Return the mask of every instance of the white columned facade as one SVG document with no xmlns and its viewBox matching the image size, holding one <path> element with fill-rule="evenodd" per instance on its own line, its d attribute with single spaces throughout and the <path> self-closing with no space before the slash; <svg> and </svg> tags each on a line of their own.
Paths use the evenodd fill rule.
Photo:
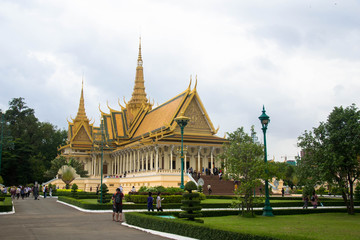
<svg viewBox="0 0 360 240">
<path fill-rule="evenodd" d="M 198 172 L 201 172 L 200 157 L 201 157 L 200 152 L 201 154 L 201 147 L 199 147 L 198 150 L 198 161 L 197 159 L 198 166 L 197 170 L 198 168 Z"/>
<path fill-rule="evenodd" d="M 172 173 L 173 167 L 173 155 L 174 145 L 171 145 L 170 148 L 170 170 Z"/>
<path fill-rule="evenodd" d="M 157 146 L 155 146 L 155 169 L 157 173 L 159 169 L 159 147 Z"/>
<path fill-rule="evenodd" d="M 211 154 L 211 163 L 210 174 L 213 173 L 213 169 L 214 163 L 213 159 L 214 155 L 213 157 L 214 148 L 213 146 L 210 150 Z"/>
<path fill-rule="evenodd" d="M 150 170 L 153 170 L 154 163 L 153 165 L 154 161 L 153 156 L 154 158 L 153 154 L 153 150 L 151 148 L 150 157 Z"/>
</svg>

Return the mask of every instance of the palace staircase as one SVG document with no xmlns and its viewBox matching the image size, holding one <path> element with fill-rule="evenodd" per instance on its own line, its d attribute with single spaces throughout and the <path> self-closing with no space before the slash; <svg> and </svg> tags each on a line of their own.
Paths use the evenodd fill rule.
<svg viewBox="0 0 360 240">
<path fill-rule="evenodd" d="M 203 191 L 204 194 L 207 195 L 209 194 L 207 186 L 210 184 L 211 186 L 212 191 L 211 195 L 234 195 L 234 181 L 228 180 L 223 180 L 225 179 L 219 180 L 219 179 L 218 175 L 201 175 L 201 178 L 204 180 Z"/>
</svg>

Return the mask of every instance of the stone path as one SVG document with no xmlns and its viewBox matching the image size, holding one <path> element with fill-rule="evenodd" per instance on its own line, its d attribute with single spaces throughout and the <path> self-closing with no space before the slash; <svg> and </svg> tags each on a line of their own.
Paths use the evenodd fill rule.
<svg viewBox="0 0 360 240">
<path fill-rule="evenodd" d="M 84 213 L 62 204 L 56 203 L 57 199 L 51 198 L 36 200 L 29 198 L 24 200 L 14 200 L 15 214 L 5 215 L 0 215 L 0 239 L 19 239 L 23 240 L 40 239 L 49 239 L 53 240 L 60 239 L 84 239 L 88 240 L 97 239 L 119 239 L 144 240 L 167 239 L 161 237 L 123 226 L 116 222 L 112 221 L 111 213 Z"/>
</svg>

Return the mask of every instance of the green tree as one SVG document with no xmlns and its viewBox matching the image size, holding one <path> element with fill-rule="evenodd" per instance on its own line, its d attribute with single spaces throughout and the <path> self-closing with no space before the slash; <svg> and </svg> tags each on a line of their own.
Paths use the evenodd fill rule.
<svg viewBox="0 0 360 240">
<path fill-rule="evenodd" d="M 314 185 L 326 182 L 330 184 L 336 184 L 342 190 L 342 196 L 347 208 L 348 214 L 354 214 L 353 184 L 359 178 L 360 172 L 360 164 L 359 160 L 360 152 L 360 112 L 354 104 L 346 108 L 340 107 L 335 107 L 328 117 L 327 122 L 321 122 L 319 126 L 311 131 L 307 131 L 298 138 L 298 146 L 302 148 L 305 153 L 298 166 L 301 178 L 301 181 Z"/>
<path fill-rule="evenodd" d="M 239 181 L 240 184 L 236 193 L 241 201 L 242 211 L 242 216 L 248 216 L 250 212 L 253 217 L 253 211 L 254 199 L 253 195 L 254 189 L 261 185 L 261 179 L 265 179 L 266 176 L 265 171 L 266 164 L 264 162 L 264 153 L 262 145 L 253 141 L 253 136 L 256 134 L 252 125 L 251 130 L 251 135 L 245 133 L 243 127 L 239 128 L 232 133 L 228 133 L 227 141 L 223 146 L 223 153 L 218 158 L 227 160 L 223 163 L 226 168 L 226 173 L 229 178 Z"/>
<path fill-rule="evenodd" d="M 6 123 L 3 132 L 7 132 L 9 136 L 6 142 L 9 147 L 3 149 L 2 160 L 2 166 L 0 174 L 4 177 L 5 184 L 8 185 L 26 184 L 34 181 L 43 182 L 50 179 L 44 175 L 45 171 L 51 167 L 51 160 L 55 158 L 57 154 L 57 147 L 65 142 L 67 136 L 65 130 L 59 130 L 54 126 L 49 123 L 45 123 L 39 122 L 35 115 L 35 111 L 27 106 L 23 98 L 14 98 L 9 103 L 9 108 L 5 113 L 5 119 Z"/>
<path fill-rule="evenodd" d="M 84 170 L 84 168 L 82 164 L 80 162 L 73 158 L 71 158 L 68 160 L 63 156 L 59 156 L 57 157 L 51 161 L 50 168 L 50 169 L 45 172 L 45 176 L 49 178 L 55 178 L 55 177 L 58 173 L 59 170 L 62 166 L 67 165 L 72 167 L 75 169 L 76 173 L 82 177 L 88 177 L 88 171 Z"/>
<path fill-rule="evenodd" d="M 50 169 L 49 169 L 45 172 L 45 176 L 48 178 L 55 178 L 55 177 L 58 173 L 59 170 L 62 166 L 67 165 L 67 161 L 65 157 L 61 156 L 59 156 L 52 160 L 50 165 Z"/>
</svg>

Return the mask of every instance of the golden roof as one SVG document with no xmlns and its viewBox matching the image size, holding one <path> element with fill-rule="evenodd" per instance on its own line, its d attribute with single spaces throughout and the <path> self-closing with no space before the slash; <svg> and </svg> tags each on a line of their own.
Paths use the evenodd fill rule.
<svg viewBox="0 0 360 240">
<path fill-rule="evenodd" d="M 135 81 L 134 89 L 130 100 L 127 105 L 127 109 L 138 110 L 141 106 L 141 105 L 148 102 L 146 95 L 144 81 L 143 68 L 143 64 L 141 52 L 141 37 L 139 40 L 139 51 L 137 63 Z"/>
<path fill-rule="evenodd" d="M 197 78 L 194 87 L 191 91 L 191 77 L 190 83 L 187 89 L 173 98 L 153 109 L 146 96 L 144 82 L 141 49 L 141 40 L 140 38 L 139 49 L 139 53 L 137 63 L 134 90 L 130 100 L 127 104 L 124 99 L 126 107 L 121 106 L 119 101 L 120 111 L 112 109 L 108 106 L 110 113 L 105 113 L 99 108 L 101 115 L 104 128 L 105 140 L 113 147 L 132 146 L 138 141 L 148 142 L 159 141 L 175 142 L 179 140 L 180 136 L 180 130 L 174 119 L 182 113 L 190 119 L 185 132 L 185 138 L 195 144 L 222 144 L 226 139 L 215 136 L 218 129 L 215 129 L 201 101 L 196 89 L 197 83 Z M 79 107 L 77 115 L 73 122 L 69 122 L 69 131 L 70 147 L 88 147 L 95 141 L 101 140 L 100 128 L 90 124 L 85 112 L 83 90 L 82 85 Z"/>
</svg>

